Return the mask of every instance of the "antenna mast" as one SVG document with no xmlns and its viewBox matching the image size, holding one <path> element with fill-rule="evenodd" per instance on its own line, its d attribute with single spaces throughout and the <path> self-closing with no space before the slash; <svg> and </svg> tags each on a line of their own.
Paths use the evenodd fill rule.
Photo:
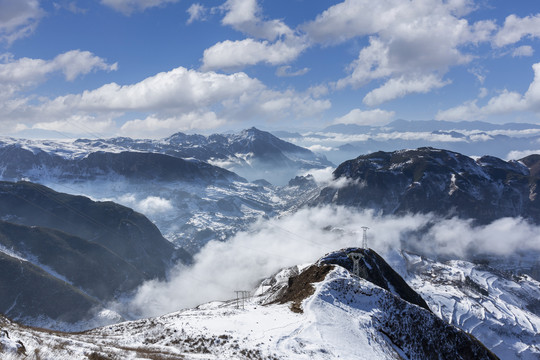
<svg viewBox="0 0 540 360">
<path fill-rule="evenodd" d="M 363 226 L 362 229 L 363 229 L 362 246 L 363 249 L 368 249 L 367 240 L 367 230 L 370 229 L 366 226 Z"/>
</svg>

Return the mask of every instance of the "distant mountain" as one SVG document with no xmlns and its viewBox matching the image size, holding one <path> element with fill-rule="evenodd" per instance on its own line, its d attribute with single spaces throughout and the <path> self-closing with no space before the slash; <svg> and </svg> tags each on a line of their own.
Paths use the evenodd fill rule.
<svg viewBox="0 0 540 360">
<path fill-rule="evenodd" d="M 385 125 L 377 126 L 371 126 L 351 124 L 337 124 L 326 127 L 321 132 L 352 134 L 358 134 L 384 131 L 389 132 L 393 131 L 398 132 L 434 132 L 441 131 L 443 132 L 455 130 L 476 131 L 512 130 L 516 131 L 530 129 L 540 129 L 540 125 L 525 123 L 513 123 L 497 124 L 479 121 L 460 121 L 456 122 L 452 121 L 434 120 L 417 120 L 413 121 L 409 120 L 399 119 Z"/>
<path fill-rule="evenodd" d="M 132 152 L 126 151 L 117 153 L 100 151 L 92 152 L 81 158 L 67 157 L 40 149 L 27 149 L 19 144 L 11 144 L 0 149 L 0 173 L 3 180 L 18 180 L 22 178 L 26 178 L 36 182 L 41 182 L 49 180 L 66 181 L 117 180 L 116 178 L 132 181 L 194 181 L 209 184 L 219 181 L 244 181 L 246 180 L 229 171 L 200 161 L 189 161 L 175 157 L 157 153 Z"/>
<path fill-rule="evenodd" d="M 334 204 L 368 208 L 387 214 L 426 213 L 432 212 L 441 215 L 475 219 L 481 223 L 487 223 L 499 218 L 520 216 L 535 222 L 540 223 L 540 199 L 536 195 L 536 190 L 540 184 L 540 178 L 531 175 L 531 171 L 524 163 L 513 161 L 507 162 L 491 156 L 484 156 L 476 160 L 455 152 L 430 148 L 421 148 L 414 150 L 406 150 L 391 152 L 377 152 L 344 162 L 333 173 L 335 182 L 341 182 L 340 186 L 332 185 L 324 188 L 312 204 Z"/>
<path fill-rule="evenodd" d="M 195 159 L 231 170 L 250 180 L 254 180 L 263 178 L 277 185 L 284 184 L 300 171 L 315 168 L 322 168 L 333 165 L 323 156 L 317 155 L 309 150 L 282 140 L 268 132 L 262 131 L 255 128 L 251 128 L 236 134 L 216 134 L 208 136 L 177 133 L 167 138 L 158 141 L 124 138 L 118 138 L 94 140 L 86 140 L 82 139 L 75 141 L 72 145 L 88 149 L 98 149 L 102 147 L 118 148 L 133 151 L 160 153 L 176 157 L 188 159 Z"/>
<path fill-rule="evenodd" d="M 424 307 L 412 303 L 401 297 L 405 292 L 420 301 L 421 297 L 409 288 L 381 257 L 371 250 L 350 248 L 326 256 L 314 264 L 284 269 L 274 276 L 264 280 L 254 297 L 222 302 L 214 302 L 156 318 L 123 323 L 96 329 L 80 334 L 64 335 L 23 328 L 4 319 L 0 321 L 11 341 L 20 341 L 27 353 L 38 353 L 42 356 L 69 357 L 73 359 L 126 357 L 179 358 L 209 358 L 232 359 L 245 358 L 268 359 L 289 359 L 308 358 L 317 360 L 338 358 L 349 359 L 363 358 L 381 360 L 416 359 L 435 359 L 494 360 L 498 358 L 473 336 L 449 324 Z M 388 289 L 377 285 L 370 279 L 379 279 Z"/>
<path fill-rule="evenodd" d="M 438 120 L 410 121 L 400 119 L 392 122 L 382 127 L 396 131 L 404 132 L 409 131 L 417 132 L 420 131 L 441 131 L 462 130 L 475 131 L 512 130 L 540 129 L 540 125 L 524 123 L 513 123 L 497 124 L 479 121 L 458 121 L 458 122 Z"/>
</svg>

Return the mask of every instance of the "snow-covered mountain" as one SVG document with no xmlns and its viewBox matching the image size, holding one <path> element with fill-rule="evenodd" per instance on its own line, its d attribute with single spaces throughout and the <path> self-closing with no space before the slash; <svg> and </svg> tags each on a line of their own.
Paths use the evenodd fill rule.
<svg viewBox="0 0 540 360">
<path fill-rule="evenodd" d="M 0 342 L 0 347 L 5 353 L 9 350 L 13 359 L 18 358 L 17 352 L 43 359 L 69 358 L 74 359 L 122 357 L 136 359 L 149 358 L 172 359 L 233 359 L 244 358 L 267 359 L 333 359 L 337 358 L 400 359 L 499 359 L 474 337 L 445 322 L 429 310 L 404 300 L 401 296 L 404 282 L 373 250 L 353 249 L 343 250 L 325 257 L 312 265 L 287 268 L 262 283 L 255 296 L 245 299 L 209 303 L 195 308 L 155 318 L 117 324 L 78 334 L 55 333 L 21 327 L 1 317 L 0 324 L 4 332 Z M 363 277 L 382 280 L 381 287 Z M 409 288 L 406 292 L 410 295 L 415 293 Z"/>
<path fill-rule="evenodd" d="M 72 141 L 29 140 L 6 138 L 0 139 L 0 168 L 5 179 L 17 180 L 23 175 L 35 181 L 46 176 L 54 175 L 60 177 L 65 173 L 86 178 L 106 175 L 111 171 L 130 178 L 136 176 L 149 177 L 157 171 L 177 180 L 183 175 L 188 177 L 195 172 L 194 179 L 211 180 L 209 172 L 214 172 L 213 177 L 232 179 L 236 175 L 208 166 L 211 164 L 234 172 L 250 180 L 254 180 L 263 178 L 275 184 L 284 184 L 300 172 L 315 168 L 322 168 L 333 165 L 322 156 L 318 156 L 309 150 L 279 139 L 270 133 L 251 128 L 237 134 L 189 135 L 178 133 L 161 140 L 118 138 L 91 140 L 83 139 Z M 121 167 L 123 162 L 140 164 L 140 166 Z M 149 154 L 169 155 L 167 157 Z M 196 175 L 207 175 L 201 178 Z M 14 163 L 13 158 L 19 158 Z"/>
<path fill-rule="evenodd" d="M 516 275 L 509 272 L 502 272 L 488 266 L 465 261 L 453 260 L 438 262 L 412 253 L 402 252 L 397 256 L 393 256 L 390 262 L 404 278 L 425 300 L 433 312 L 443 320 L 460 328 L 466 332 L 473 335 L 502 359 L 524 359 L 531 360 L 540 358 L 540 283 L 527 275 Z"/>
<path fill-rule="evenodd" d="M 224 240 L 261 218 L 273 216 L 295 204 L 297 197 L 306 191 L 298 186 L 282 191 L 263 180 L 250 183 L 235 173 L 210 164 L 218 164 L 244 173 L 251 179 L 265 177 L 271 180 L 287 181 L 301 171 L 328 166 L 329 162 L 307 150 L 281 140 L 268 133 L 252 128 L 239 134 L 210 136 L 177 134 L 162 140 L 146 140 L 123 138 L 99 140 L 52 141 L 46 140 L 0 139 L 0 180 L 14 181 L 24 179 L 40 183 L 61 192 L 86 195 L 96 200 L 109 200 L 125 205 L 145 214 L 155 223 L 166 238 L 194 254 L 210 240 L 217 239 Z"/>
<path fill-rule="evenodd" d="M 540 222 L 540 199 L 537 195 L 537 190 L 540 180 L 531 169 L 535 163 L 532 158 L 507 162 L 491 156 L 485 156 L 475 159 L 452 151 L 429 148 L 421 148 L 414 150 L 405 150 L 390 152 L 378 152 L 361 156 L 343 163 L 334 171 L 334 183 L 323 189 L 313 204 L 335 204 L 374 209 L 386 214 L 423 213 L 431 212 L 444 216 L 454 216 L 475 219 L 483 224 L 504 217 L 523 217 L 537 223 Z"/>
</svg>

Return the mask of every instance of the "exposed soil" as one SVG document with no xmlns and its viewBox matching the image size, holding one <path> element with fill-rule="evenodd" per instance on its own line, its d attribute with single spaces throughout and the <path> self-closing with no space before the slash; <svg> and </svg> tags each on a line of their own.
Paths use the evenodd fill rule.
<svg viewBox="0 0 540 360">
<path fill-rule="evenodd" d="M 335 266 L 323 264 L 321 265 L 312 265 L 303 271 L 298 275 L 289 278 L 288 288 L 284 292 L 275 302 L 282 304 L 292 301 L 291 307 L 291 311 L 298 313 L 303 313 L 303 310 L 301 306 L 302 301 L 308 297 L 314 294 L 315 289 L 312 284 L 324 280 L 326 276 Z"/>
</svg>

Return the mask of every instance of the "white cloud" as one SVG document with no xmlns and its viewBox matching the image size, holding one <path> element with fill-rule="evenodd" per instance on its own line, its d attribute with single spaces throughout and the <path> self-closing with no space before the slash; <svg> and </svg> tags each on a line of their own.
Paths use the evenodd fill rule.
<svg viewBox="0 0 540 360">
<path fill-rule="evenodd" d="M 45 81 L 48 75 L 57 72 L 62 72 L 68 81 L 72 81 L 79 76 L 86 74 L 92 71 L 101 70 L 112 71 L 117 69 L 117 64 L 107 64 L 105 60 L 87 51 L 72 50 L 56 56 L 53 60 L 49 60 L 26 58 L 14 59 L 11 55 L 7 54 L 0 58 L 4 60 L 0 64 L 0 98 L 7 98 L 12 96 L 17 92 L 27 87 L 30 87 Z"/>
<path fill-rule="evenodd" d="M 512 51 L 512 57 L 525 57 L 532 56 L 534 52 L 533 48 L 531 46 L 527 45 L 524 45 L 517 48 Z"/>
<path fill-rule="evenodd" d="M 65 110 L 76 109 L 90 111 L 125 111 L 164 110 L 186 110 L 190 112 L 199 108 L 220 102 L 231 97 L 238 97 L 246 92 L 259 90 L 265 87 L 257 80 L 251 78 L 244 73 L 238 73 L 227 75 L 210 72 L 204 73 L 180 67 L 167 72 L 162 72 L 131 85 L 119 85 L 115 83 L 107 84 L 95 90 L 85 91 L 81 94 L 61 96 L 44 105 L 44 110 Z"/>
<path fill-rule="evenodd" d="M 45 12 L 41 8 L 38 0 L 19 0 L 15 1 L 11 0 L 0 0 L 0 41 L 6 42 L 9 44 L 18 39 L 29 35 L 34 31 L 40 19 L 44 16 Z"/>
<path fill-rule="evenodd" d="M 315 144 L 308 147 L 306 148 L 313 152 L 327 152 L 335 150 L 335 149 L 331 147 L 325 146 L 319 144 Z"/>
<path fill-rule="evenodd" d="M 276 70 L 276 75 L 280 77 L 292 77 L 305 75 L 308 71 L 309 73 L 309 68 L 306 68 L 300 69 L 296 71 L 291 71 L 291 66 L 289 65 L 285 65 L 280 67 Z"/>
<path fill-rule="evenodd" d="M 166 199 L 156 196 L 149 196 L 141 201 L 138 206 L 137 210 L 146 215 L 154 215 L 169 212 L 173 210 L 173 206 L 170 200 Z"/>
<path fill-rule="evenodd" d="M 237 30 L 247 34 L 249 38 L 233 41 L 227 40 L 217 43 L 204 51 L 202 69 L 208 70 L 219 69 L 236 69 L 261 63 L 276 65 L 287 63 L 297 58 L 309 45 L 304 37 L 298 35 L 284 23 L 280 20 L 267 20 L 262 17 L 260 8 L 256 0 L 227 0 L 221 9 L 226 11 L 221 24 L 231 26 Z"/>
<path fill-rule="evenodd" d="M 412 93 L 426 93 L 449 84 L 449 81 L 443 81 L 437 74 L 429 74 L 425 75 L 420 75 L 415 77 L 401 76 L 398 78 L 391 78 L 384 84 L 382 86 L 371 91 L 364 97 L 363 102 L 369 106 L 376 106 L 380 104 L 394 99 L 401 98 Z"/>
<path fill-rule="evenodd" d="M 533 154 L 540 154 L 540 149 L 536 150 L 526 150 L 520 151 L 516 150 L 510 151 L 506 157 L 506 160 L 518 160 Z"/>
<path fill-rule="evenodd" d="M 286 63 L 296 59 L 301 52 L 308 46 L 299 39 L 279 41 L 272 43 L 266 40 L 259 41 L 249 38 L 244 40 L 232 41 L 228 40 L 220 42 L 205 50 L 203 56 L 203 70 L 224 69 L 232 69 L 241 68 L 248 65 L 254 65 L 263 62 L 268 64 L 275 65 Z"/>
<path fill-rule="evenodd" d="M 120 129 L 120 134 L 124 136 L 139 137 L 142 133 L 147 138 L 162 138 L 179 131 L 185 131 L 195 129 L 203 130 L 216 128 L 224 124 L 226 120 L 219 119 L 214 112 L 210 112 L 202 113 L 196 111 L 178 116 L 161 119 L 153 115 L 149 116 L 143 120 L 130 120 L 123 124 Z"/>
<path fill-rule="evenodd" d="M 504 218 L 484 226 L 475 226 L 469 221 L 458 219 L 441 219 L 431 215 L 380 216 L 371 211 L 356 211 L 349 208 L 329 206 L 303 209 L 291 215 L 260 222 L 252 226 L 249 232 L 241 232 L 226 242 L 213 241 L 207 244 L 195 257 L 195 264 L 189 268 L 179 267 L 173 271 L 168 281 L 149 281 L 141 286 L 130 305 L 130 310 L 146 317 L 159 315 L 214 300 L 226 300 L 234 298 L 234 289 L 254 289 L 262 279 L 285 267 L 313 262 L 327 253 L 345 247 L 360 246 L 362 233 L 361 226 L 369 226 L 368 245 L 383 256 L 401 249 L 421 249 L 425 255 L 464 256 L 475 254 L 487 254 L 508 255 L 518 251 L 540 251 L 540 232 L 538 227 L 518 218 Z M 194 292 L 185 289 L 199 289 Z M 427 233 L 421 233 L 427 228 Z"/>
<path fill-rule="evenodd" d="M 142 12 L 149 8 L 161 6 L 171 3 L 177 2 L 180 0 L 101 0 L 101 3 L 106 6 L 110 7 L 119 12 L 125 15 L 130 15 L 135 12 Z"/>
<path fill-rule="evenodd" d="M 333 124 L 345 124 L 368 125 L 383 125 L 387 123 L 393 119 L 395 115 L 394 111 L 389 111 L 378 109 L 369 110 L 353 109 L 348 113 L 341 117 L 334 119 Z"/>
<path fill-rule="evenodd" d="M 159 196 L 148 196 L 144 198 L 138 198 L 135 194 L 127 193 L 115 199 L 111 199 L 111 200 L 132 208 L 141 213 L 148 216 L 162 215 L 163 214 L 169 213 L 175 209 L 170 200 L 163 198 Z"/>
<path fill-rule="evenodd" d="M 204 20 L 208 9 L 204 6 L 198 3 L 193 3 L 187 10 L 187 11 L 190 16 L 188 20 L 187 19 L 187 24 L 190 24 L 196 21 Z"/>
<path fill-rule="evenodd" d="M 493 42 L 495 46 L 500 47 L 507 45 L 516 43 L 526 36 L 535 37 L 540 37 L 540 14 L 520 18 L 513 14 L 508 16 L 505 20 L 504 26 L 498 31 L 494 38 Z"/>
<path fill-rule="evenodd" d="M 293 31 L 285 24 L 279 20 L 264 20 L 261 16 L 261 10 L 256 0 L 227 0 L 223 6 L 227 13 L 222 20 L 222 24 L 231 26 L 236 29 L 253 37 L 266 39 L 272 41 L 280 37 L 293 35 Z"/>
<path fill-rule="evenodd" d="M 94 55 L 90 51 L 72 50 L 56 56 L 53 60 L 47 60 L 26 58 L 22 58 L 15 60 L 11 57 L 7 57 L 7 61 L 0 63 L 0 82 L 5 83 L 31 84 L 42 82 L 47 74 L 57 71 L 63 72 L 67 80 L 71 81 L 80 75 L 83 75 L 95 70 L 101 70 L 112 71 L 117 69 L 117 64 L 107 64 L 104 59 Z"/>
<path fill-rule="evenodd" d="M 513 112 L 519 112 L 526 111 L 540 113 L 540 63 L 537 63 L 532 66 L 534 71 L 534 78 L 527 91 L 523 95 L 516 92 L 505 90 L 498 95 L 493 97 L 483 106 L 479 106 L 477 100 L 468 101 L 458 106 L 446 110 L 442 110 L 437 113 L 435 118 L 438 120 L 472 120 L 481 119 L 491 115 L 498 115 Z"/>
<path fill-rule="evenodd" d="M 93 90 L 88 90 L 81 93 L 64 95 L 53 99 L 39 98 L 15 98 L 6 92 L 4 101 L 0 101 L 0 116 L 7 120 L 0 123 L 0 130 L 6 133 L 14 132 L 16 126 L 24 125 L 31 129 L 34 123 L 40 123 L 40 128 L 47 126 L 57 129 L 65 122 L 69 122 L 75 119 L 83 119 L 87 122 L 119 121 L 132 117 L 120 128 L 116 127 L 116 132 L 144 137 L 158 137 L 183 129 L 209 129 L 229 122 L 251 120 L 262 121 L 266 120 L 279 121 L 284 119 L 314 117 L 331 106 L 328 100 L 314 98 L 309 92 L 299 93 L 291 89 L 284 91 L 270 90 L 258 80 L 250 77 L 244 73 L 220 74 L 213 72 L 201 72 L 180 67 L 167 72 L 159 73 L 134 84 L 126 85 L 110 83 Z M 72 76 L 73 72 L 67 70 L 65 76 Z M 80 72 L 88 69 L 75 66 Z"/>
<path fill-rule="evenodd" d="M 339 89 L 349 86 L 356 88 L 363 86 L 374 80 L 386 79 L 385 84 L 367 95 L 364 100 L 365 104 L 374 105 L 413 93 L 427 93 L 449 83 L 441 79 L 450 67 L 469 63 L 474 57 L 463 50 L 482 42 L 489 41 L 496 26 L 493 21 L 480 21 L 470 24 L 463 16 L 475 9 L 472 1 L 414 0 L 405 2 L 397 0 L 385 0 L 374 2 L 367 0 L 346 0 L 331 7 L 321 14 L 313 21 L 302 26 L 309 38 L 315 41 L 327 44 L 339 43 L 352 38 L 369 36 L 369 44 L 361 49 L 356 60 L 348 67 L 349 75 L 337 81 L 335 85 Z"/>
</svg>

